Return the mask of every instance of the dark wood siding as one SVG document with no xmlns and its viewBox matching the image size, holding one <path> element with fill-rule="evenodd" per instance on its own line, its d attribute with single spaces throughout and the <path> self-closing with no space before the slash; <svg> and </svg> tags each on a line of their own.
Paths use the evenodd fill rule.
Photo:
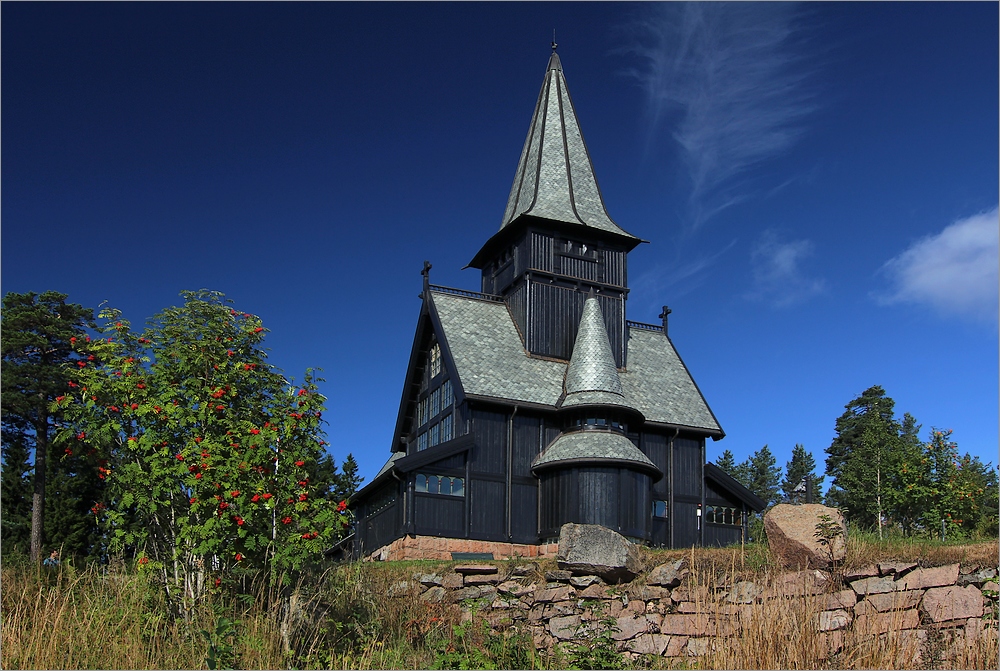
<svg viewBox="0 0 1000 671">
<path fill-rule="evenodd" d="M 527 347 L 530 351 L 547 356 L 569 359 L 572 353 L 583 307 L 587 294 L 577 288 L 534 282 L 531 289 L 528 341 Z M 599 298 L 612 350 L 615 355 L 617 366 L 621 367 L 624 359 L 623 345 L 624 337 L 624 303 L 621 295 L 609 295 L 601 294 Z"/>
<path fill-rule="evenodd" d="M 513 437 L 512 476 L 521 477 L 533 478 L 530 470 L 531 464 L 540 452 L 539 437 L 540 417 L 519 414 L 515 416 L 513 423 Z"/>
<path fill-rule="evenodd" d="M 522 282 L 513 291 L 507 295 L 505 299 L 508 309 L 516 324 L 522 339 L 522 343 L 525 336 L 527 325 L 526 321 L 527 299 L 527 284 Z"/>
<path fill-rule="evenodd" d="M 553 538 L 557 536 L 562 525 L 570 522 L 582 524 L 598 524 L 614 530 L 624 535 L 645 540 L 649 540 L 650 497 L 650 476 L 625 469 L 606 467 L 579 467 L 543 474 L 541 478 L 541 511 L 540 536 L 544 538 Z"/>
<path fill-rule="evenodd" d="M 366 502 L 362 505 L 356 530 L 359 538 L 361 556 L 366 555 L 391 542 L 401 536 L 401 524 L 402 498 L 400 494 L 400 485 L 395 480 L 380 487 L 368 497 Z M 373 504 L 377 504 L 379 509 L 373 512 Z M 393 500 L 390 504 L 384 505 L 385 500 Z"/>
<path fill-rule="evenodd" d="M 674 461 L 675 475 L 674 479 L 675 497 L 697 497 L 700 501 L 702 483 L 701 482 L 703 465 L 701 461 L 701 440 L 679 437 L 674 439 Z"/>
<path fill-rule="evenodd" d="M 465 498 L 431 494 L 415 493 L 414 498 L 414 509 L 415 533 L 421 535 L 463 536 Z"/>
<path fill-rule="evenodd" d="M 491 540 L 506 540 L 505 523 L 505 483 L 501 481 L 486 480 L 473 478 L 467 485 L 467 495 L 470 499 L 471 508 L 469 537 L 473 538 Z"/>
<path fill-rule="evenodd" d="M 471 411 L 472 419 L 472 430 L 475 436 L 476 443 L 473 456 L 470 461 L 470 466 L 473 473 L 504 475 L 506 470 L 507 434 L 507 421 L 508 415 L 501 413 L 475 408 Z"/>
<path fill-rule="evenodd" d="M 530 268 L 547 272 L 553 272 L 553 240 L 552 236 L 537 232 L 531 232 L 531 249 Z"/>
<path fill-rule="evenodd" d="M 698 517 L 697 518 L 698 504 L 693 502 L 679 501 L 675 499 L 674 511 L 670 511 L 670 521 L 674 528 L 674 547 L 691 547 L 699 544 Z"/>
</svg>

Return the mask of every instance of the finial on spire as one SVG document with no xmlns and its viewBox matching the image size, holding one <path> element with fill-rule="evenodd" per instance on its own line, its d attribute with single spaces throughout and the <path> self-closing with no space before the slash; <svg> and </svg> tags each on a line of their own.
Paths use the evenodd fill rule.
<svg viewBox="0 0 1000 671">
<path fill-rule="evenodd" d="M 551 44 L 552 51 L 555 52 L 557 48 L 556 35 L 556 29 L 553 29 L 553 36 Z"/>
</svg>

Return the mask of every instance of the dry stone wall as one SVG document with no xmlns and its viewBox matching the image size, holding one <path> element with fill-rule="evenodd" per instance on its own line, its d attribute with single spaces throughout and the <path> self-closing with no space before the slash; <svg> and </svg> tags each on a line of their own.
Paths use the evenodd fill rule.
<svg viewBox="0 0 1000 671">
<path fill-rule="evenodd" d="M 658 566 L 630 583 L 608 584 L 600 577 L 561 570 L 541 573 L 537 564 L 508 562 L 460 564 L 442 573 L 418 573 L 391 588 L 390 595 L 415 594 L 428 603 L 453 604 L 465 620 L 482 616 L 495 630 L 515 625 L 530 632 L 538 649 L 551 649 L 556 645 L 591 638 L 600 626 L 610 630 L 618 650 L 632 657 L 651 655 L 677 657 L 706 655 L 728 638 L 766 622 L 775 609 L 797 608 L 812 622 L 815 659 L 824 659 L 841 652 L 850 636 L 894 636 L 907 664 L 920 666 L 947 659 L 961 659 L 962 646 L 974 646 L 984 637 L 997 637 L 997 569 L 990 567 L 962 567 L 958 564 L 921 568 L 914 563 L 888 562 L 838 574 L 816 569 L 783 573 L 761 581 L 744 580 L 726 584 L 699 584 L 683 559 Z"/>
</svg>

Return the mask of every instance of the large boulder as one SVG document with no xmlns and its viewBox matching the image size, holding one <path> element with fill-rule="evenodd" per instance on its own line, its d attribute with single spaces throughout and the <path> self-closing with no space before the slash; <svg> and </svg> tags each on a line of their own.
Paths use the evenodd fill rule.
<svg viewBox="0 0 1000 671">
<path fill-rule="evenodd" d="M 558 548 L 557 562 L 560 569 L 568 570 L 580 575 L 597 575 L 609 582 L 631 581 L 643 570 L 638 550 L 635 545 L 619 534 L 603 526 L 568 523 L 561 527 Z"/>
<path fill-rule="evenodd" d="M 763 520 L 769 545 L 781 563 L 790 568 L 827 568 L 834 561 L 842 561 L 846 555 L 846 528 L 843 517 L 839 510 L 818 504 L 788 505 L 781 503 L 770 510 Z M 822 545 L 817 535 L 817 526 L 823 522 L 824 515 L 840 526 L 842 533 L 834 538 L 831 546 Z"/>
</svg>

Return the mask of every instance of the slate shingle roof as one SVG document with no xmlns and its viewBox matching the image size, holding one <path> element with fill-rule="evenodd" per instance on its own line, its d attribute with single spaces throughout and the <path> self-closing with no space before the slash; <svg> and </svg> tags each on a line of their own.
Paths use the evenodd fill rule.
<svg viewBox="0 0 1000 671">
<path fill-rule="evenodd" d="M 529 357 L 524 349 L 513 321 L 504 303 L 480 300 L 431 290 L 432 307 L 442 327 L 444 339 L 454 361 L 460 385 L 466 394 L 512 402 L 523 402 L 556 407 L 562 394 L 567 365 L 562 362 Z M 628 368 L 618 373 L 621 386 L 630 405 L 641 412 L 647 421 L 692 428 L 714 434 L 721 434 L 722 430 L 668 338 L 659 332 L 630 329 L 628 343 Z M 606 396 L 608 392 L 587 392 Z"/>
<path fill-rule="evenodd" d="M 624 462 L 660 473 L 659 469 L 626 437 L 619 433 L 608 431 L 578 431 L 573 433 L 564 434 L 555 439 L 532 463 L 533 470 L 558 463 L 573 461 L 583 462 L 606 461 Z"/>
<path fill-rule="evenodd" d="M 566 396 L 561 407 L 570 407 L 579 405 L 602 404 L 631 407 L 624 394 L 612 352 L 599 302 L 594 295 L 589 295 L 584 304 L 580 324 L 565 379 Z"/>
<path fill-rule="evenodd" d="M 559 57 L 554 52 L 550 59 L 517 169 L 501 225 L 502 229 L 524 214 L 595 228 L 638 240 L 618 226 L 607 213 L 567 87 Z"/>
</svg>

